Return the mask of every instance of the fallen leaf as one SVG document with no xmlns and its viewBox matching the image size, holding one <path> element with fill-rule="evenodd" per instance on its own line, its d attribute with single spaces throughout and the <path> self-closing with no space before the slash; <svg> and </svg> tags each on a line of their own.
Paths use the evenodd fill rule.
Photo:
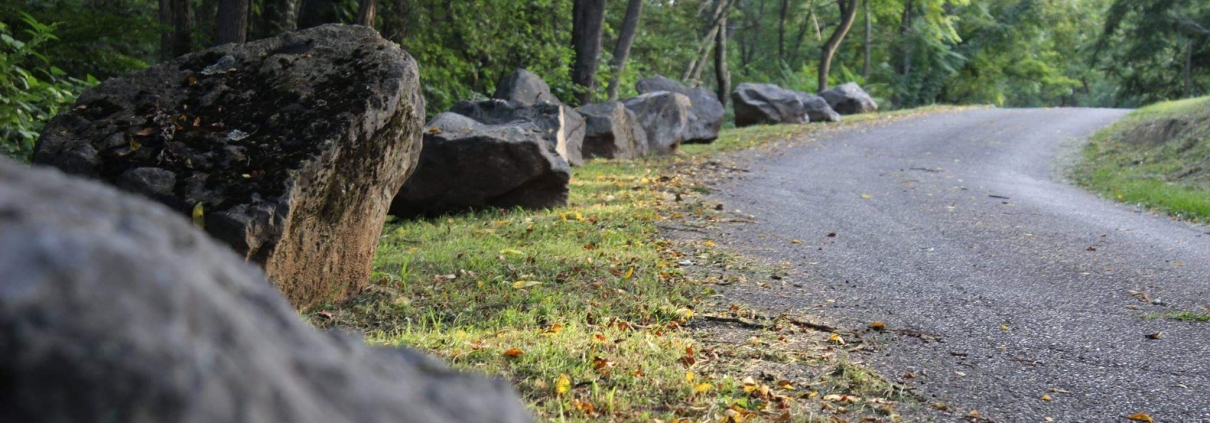
<svg viewBox="0 0 1210 423">
<path fill-rule="evenodd" d="M 570 391 L 571 382 L 567 375 L 561 373 L 556 382 L 556 393 L 559 397 Z"/>
<path fill-rule="evenodd" d="M 539 281 L 517 281 L 512 284 L 512 286 L 517 289 L 521 289 L 535 286 L 543 284 Z"/>
<path fill-rule="evenodd" d="M 155 132 L 156 128 L 152 127 L 147 127 L 138 132 L 136 135 L 141 136 L 149 136 L 153 134 Z"/>
<path fill-rule="evenodd" d="M 634 267 L 630 267 L 622 276 L 623 279 L 630 279 L 633 275 L 635 270 Z"/>
<path fill-rule="evenodd" d="M 703 245 L 709 247 L 714 247 L 715 245 L 716 244 L 711 241 L 708 240 L 703 242 Z"/>
<path fill-rule="evenodd" d="M 204 230 L 204 216 L 203 203 L 198 201 L 195 205 L 192 211 L 192 221 L 195 226 L 200 229 Z"/>
<path fill-rule="evenodd" d="M 803 241 L 796 239 L 792 240 L 791 241 L 792 244 L 796 244 L 800 245 L 803 244 Z"/>
<path fill-rule="evenodd" d="M 1125 417 L 1132 421 L 1151 423 L 1155 423 L 1155 420 L 1147 414 L 1143 413 L 1138 413 Z"/>
<path fill-rule="evenodd" d="M 514 249 L 504 249 L 499 252 L 502 255 L 514 255 L 521 256 L 525 254 L 521 251 Z"/>
<path fill-rule="evenodd" d="M 694 386 L 693 391 L 694 393 L 698 393 L 705 392 L 713 388 L 713 385 L 712 385 L 708 383 L 702 383 Z"/>
<path fill-rule="evenodd" d="M 826 235 L 828 237 L 833 237 L 833 238 L 837 236 L 837 233 L 835 232 L 831 232 Z"/>
<path fill-rule="evenodd" d="M 523 351 L 517 348 L 512 348 L 503 353 L 504 356 L 511 357 L 515 358 L 524 355 Z"/>
<path fill-rule="evenodd" d="M 836 344 L 841 345 L 845 345 L 845 341 L 843 339 L 840 335 L 836 333 L 832 333 L 829 337 L 829 341 Z"/>
<path fill-rule="evenodd" d="M 1163 331 L 1159 331 L 1161 332 L 1158 332 L 1146 335 L 1148 339 L 1156 340 L 1161 339 L 1164 335 Z"/>
<path fill-rule="evenodd" d="M 886 324 L 880 321 L 874 321 L 869 324 L 869 327 L 874 330 L 881 331 L 886 330 Z"/>
<path fill-rule="evenodd" d="M 1047 394 L 1043 394 L 1040 398 L 1044 401 L 1052 401 L 1052 397 Z"/>
<path fill-rule="evenodd" d="M 871 195 L 867 194 L 861 194 L 861 198 L 864 199 L 871 199 L 872 197 Z"/>
</svg>

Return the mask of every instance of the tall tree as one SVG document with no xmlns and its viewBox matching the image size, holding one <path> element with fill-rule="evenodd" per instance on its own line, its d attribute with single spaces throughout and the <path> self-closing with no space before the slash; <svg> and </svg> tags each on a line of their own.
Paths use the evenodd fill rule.
<svg viewBox="0 0 1210 423">
<path fill-rule="evenodd" d="M 215 45 L 220 45 L 230 43 L 241 43 L 247 41 L 248 20 L 250 4 L 248 0 L 220 0 L 219 2 L 215 28 Z"/>
<path fill-rule="evenodd" d="M 781 0 L 778 29 L 778 50 L 777 59 L 784 61 L 785 59 L 785 51 L 784 47 L 785 43 L 785 27 L 787 18 L 789 11 L 789 0 Z"/>
<path fill-rule="evenodd" d="M 262 6 L 263 10 L 261 15 L 260 36 L 265 37 L 274 36 L 286 32 L 294 31 L 297 27 L 299 0 L 264 0 Z"/>
<path fill-rule="evenodd" d="M 162 60 L 168 60 L 189 53 L 192 48 L 192 26 L 190 17 L 188 0 L 159 0 L 159 22 L 165 28 L 161 33 L 160 55 Z"/>
<path fill-rule="evenodd" d="M 864 30 L 863 51 L 863 61 L 862 78 L 868 80 L 871 69 L 871 52 L 872 24 L 870 6 L 871 0 L 867 0 L 863 3 L 864 15 L 864 20 L 865 26 Z"/>
<path fill-rule="evenodd" d="M 357 16 L 354 22 L 357 25 L 372 27 L 374 26 L 375 12 L 376 7 L 375 0 L 359 0 L 359 4 Z"/>
<path fill-rule="evenodd" d="M 606 0 L 574 0 L 573 11 L 572 45 L 575 53 L 575 58 L 571 72 L 571 80 L 581 88 L 576 97 L 581 105 L 591 103 L 595 89 L 595 79 L 598 61 L 600 57 L 606 5 Z"/>
<path fill-rule="evenodd" d="M 834 29 L 830 37 L 822 48 L 819 70 L 819 78 L 818 91 L 821 92 L 828 88 L 828 81 L 832 60 L 837 49 L 853 25 L 857 11 L 859 0 L 837 0 L 837 4 L 840 9 L 841 21 L 839 25 Z"/>
<path fill-rule="evenodd" d="M 716 96 L 725 108 L 729 96 L 731 80 L 726 58 L 728 31 L 726 15 L 722 19 L 720 31 L 716 34 L 716 44 L 714 54 L 714 62 L 716 74 Z"/>
<path fill-rule="evenodd" d="M 638 28 L 644 0 L 629 0 L 615 47 L 611 64 L 612 74 L 607 88 L 608 98 L 614 101 L 618 96 L 618 87 L 621 76 L 625 69 L 627 59 Z"/>
<path fill-rule="evenodd" d="M 709 17 L 710 19 L 707 34 L 698 45 L 697 53 L 691 61 L 681 80 L 686 83 L 691 87 L 697 86 L 700 82 L 700 76 L 705 66 L 705 62 L 709 59 L 711 51 L 716 43 L 716 35 L 724 28 L 726 15 L 729 13 L 731 6 L 735 4 L 735 0 L 714 0 L 715 7 Z"/>
</svg>

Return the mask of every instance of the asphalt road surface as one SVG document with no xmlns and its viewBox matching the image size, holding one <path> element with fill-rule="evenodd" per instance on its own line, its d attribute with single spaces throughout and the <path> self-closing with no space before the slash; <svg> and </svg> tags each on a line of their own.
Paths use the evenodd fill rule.
<svg viewBox="0 0 1210 423">
<path fill-rule="evenodd" d="M 751 297 L 768 307 L 805 310 L 857 329 L 877 320 L 898 331 L 866 340 L 878 351 L 862 358 L 885 375 L 911 387 L 929 403 L 947 404 L 950 414 L 931 414 L 935 420 L 958 420 L 974 409 L 985 419 L 1001 422 L 1125 422 L 1128 415 L 1144 412 L 1160 422 L 1210 422 L 1210 324 L 1157 318 L 1157 314 L 1210 307 L 1210 230 L 1152 214 L 1093 195 L 1056 177 L 1059 156 L 1077 149 L 1080 141 L 1128 113 L 1104 109 L 985 109 L 910 118 L 878 126 L 834 131 L 813 142 L 753 160 L 750 174 L 724 187 L 715 197 L 759 223 L 726 226 L 727 241 L 740 250 L 798 268 L 790 294 Z"/>
</svg>

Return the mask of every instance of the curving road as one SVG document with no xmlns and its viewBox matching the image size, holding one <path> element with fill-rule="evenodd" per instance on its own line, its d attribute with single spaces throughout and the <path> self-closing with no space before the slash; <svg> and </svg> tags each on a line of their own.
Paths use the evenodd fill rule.
<svg viewBox="0 0 1210 423">
<path fill-rule="evenodd" d="M 814 142 L 764 157 L 752 157 L 752 173 L 724 187 L 717 195 L 731 209 L 755 216 L 758 223 L 725 227 L 731 245 L 772 261 L 792 263 L 797 272 L 788 291 L 753 295 L 749 300 L 769 308 L 802 311 L 833 318 L 844 326 L 862 327 L 874 320 L 901 331 L 865 339 L 878 352 L 860 356 L 885 374 L 912 387 L 928 401 L 947 404 L 950 413 L 920 412 L 932 419 L 957 420 L 976 409 L 983 418 L 999 422 L 1125 422 L 1127 414 L 1146 413 L 1161 422 L 1210 422 L 1210 324 L 1145 317 L 1149 314 L 1210 307 L 1210 236 L 1207 229 L 1149 214 L 1098 197 L 1053 177 L 1060 156 L 1077 148 L 1080 141 L 1128 112 L 1102 109 L 985 109 L 933 115 L 831 132 Z M 1146 337 L 1163 331 L 1160 340 Z"/>
</svg>

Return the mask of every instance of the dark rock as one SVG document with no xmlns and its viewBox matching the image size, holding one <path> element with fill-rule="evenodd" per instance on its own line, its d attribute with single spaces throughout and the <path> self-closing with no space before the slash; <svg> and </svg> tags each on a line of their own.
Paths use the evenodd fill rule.
<svg viewBox="0 0 1210 423">
<path fill-rule="evenodd" d="M 675 153 L 683 141 L 688 122 L 690 103 L 689 98 L 681 94 L 663 91 L 640 95 L 623 101 L 624 106 L 634 113 L 640 125 L 646 133 L 649 154 L 660 155 L 666 155 Z"/>
<path fill-rule="evenodd" d="M 297 423 L 470 422 L 530 422 L 529 414 L 506 382 L 452 371 L 436 360 L 411 350 L 367 346 L 360 338 L 316 331 L 301 319 L 258 269 L 192 226 L 175 211 L 133 195 L 45 168 L 29 168 L 0 158 L 0 275 L 0 409 L 3 421 L 32 423 L 290 422 Z"/>
<path fill-rule="evenodd" d="M 877 110 L 877 104 L 869 95 L 855 83 L 849 82 L 825 91 L 820 94 L 835 111 L 843 115 L 869 113 Z"/>
<path fill-rule="evenodd" d="M 176 183 L 176 176 L 173 172 L 163 169 L 151 167 L 141 167 L 128 170 L 121 175 L 118 180 L 118 185 L 128 191 L 142 193 L 154 199 L 162 198 L 171 196 Z"/>
<path fill-rule="evenodd" d="M 688 88 L 678 82 L 659 75 L 653 77 L 641 79 L 636 84 L 636 90 L 641 94 L 662 91 L 674 92 L 684 95 L 690 99 L 691 105 L 689 112 L 688 122 L 684 137 L 683 143 L 709 143 L 717 139 L 720 131 L 725 113 L 725 108 L 715 93 L 702 87 Z"/>
<path fill-rule="evenodd" d="M 548 84 L 535 74 L 525 69 L 519 69 L 506 76 L 499 81 L 493 98 L 502 100 L 515 101 L 526 106 L 545 103 L 560 104 L 559 100 L 551 94 Z"/>
<path fill-rule="evenodd" d="M 770 84 L 744 83 L 736 87 L 732 94 L 733 106 L 735 113 L 735 123 L 737 127 L 741 127 L 762 124 L 800 124 L 808 122 L 807 111 L 795 92 Z"/>
<path fill-rule="evenodd" d="M 531 122 L 539 128 L 545 139 L 553 145 L 558 153 L 572 166 L 583 165 L 582 146 L 584 135 L 584 119 L 573 108 L 557 103 L 546 103 L 527 106 L 518 102 L 493 99 L 484 101 L 460 101 L 453 106 L 450 111 L 470 118 L 487 125 L 500 125 L 521 122 Z"/>
<path fill-rule="evenodd" d="M 82 94 L 71 112 L 56 117 L 46 126 L 32 161 L 113 183 L 157 199 L 182 213 L 190 214 L 200 202 L 207 230 L 248 259 L 262 265 L 270 279 L 300 308 L 335 300 L 361 287 L 369 278 L 374 254 L 392 196 L 412 171 L 418 157 L 424 106 L 415 62 L 403 51 L 365 26 L 328 25 L 244 44 L 229 44 L 179 58 L 127 77 L 112 79 Z M 163 191 L 170 178 L 139 179 L 153 171 L 132 169 L 159 169 L 175 174 L 170 193 Z"/>
<path fill-rule="evenodd" d="M 807 112 L 810 122 L 841 122 L 841 115 L 831 108 L 827 101 L 821 97 L 813 94 L 802 92 L 796 92 L 796 95 L 803 104 Z"/>
<path fill-rule="evenodd" d="M 615 159 L 633 159 L 646 156 L 648 147 L 646 133 L 638 122 L 637 116 L 618 101 L 609 101 L 601 103 L 591 104 L 580 107 L 577 111 L 584 116 L 587 122 L 583 148 L 584 157 L 593 157 Z"/>
<path fill-rule="evenodd" d="M 569 165 L 545 138 L 543 130 L 533 122 L 523 121 L 500 125 L 477 124 L 467 127 L 450 113 L 443 113 L 424 134 L 424 144 L 416 171 L 395 197 L 390 214 L 406 218 L 424 215 L 430 216 L 488 208 L 507 208 L 518 207 L 536 209 L 565 205 L 568 199 Z M 434 126 L 457 130 L 447 132 Z"/>
</svg>

